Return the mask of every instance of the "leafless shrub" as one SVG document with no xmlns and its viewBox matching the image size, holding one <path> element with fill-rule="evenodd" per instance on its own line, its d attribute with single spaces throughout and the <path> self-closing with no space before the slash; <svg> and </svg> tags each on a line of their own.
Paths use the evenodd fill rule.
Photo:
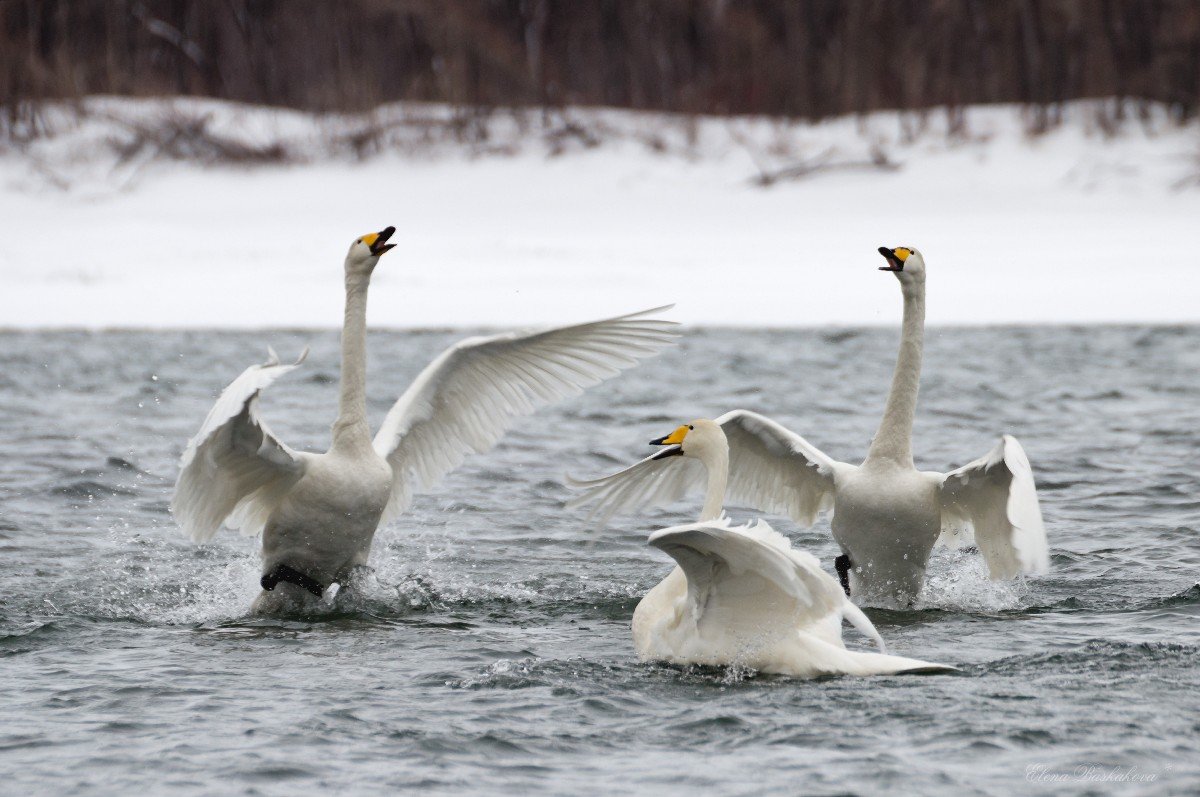
<svg viewBox="0 0 1200 797">
<path fill-rule="evenodd" d="M 18 100 L 0 108 L 0 146 L 5 143 L 20 144 L 29 142 L 49 132 L 48 126 L 43 116 L 41 104 L 30 100 Z"/>
<path fill-rule="evenodd" d="M 950 105 L 945 108 L 947 127 L 947 136 L 953 141 L 964 141 L 970 139 L 970 134 L 967 122 L 967 117 L 965 108 L 960 105 Z"/>
<path fill-rule="evenodd" d="M 891 172 L 901 170 L 902 164 L 892 160 L 880 144 L 873 144 L 866 159 L 838 159 L 834 148 L 829 148 L 815 157 L 777 169 L 765 170 L 760 167 L 759 172 L 751 181 L 756 185 L 763 187 L 769 187 L 781 181 L 802 179 L 816 174 L 837 171 L 876 171 Z"/>
<path fill-rule="evenodd" d="M 490 136 L 489 124 L 491 117 L 491 108 L 479 106 L 457 106 L 446 128 L 451 139 L 460 144 L 483 146 L 488 143 Z"/>
<path fill-rule="evenodd" d="M 336 150 L 348 148 L 356 160 L 366 160 L 379 154 L 383 151 L 384 147 L 383 143 L 389 132 L 394 128 L 396 124 L 386 124 L 372 120 L 361 126 L 355 127 L 346 133 L 334 133 L 330 138 L 331 147 Z"/>
<path fill-rule="evenodd" d="M 591 149 L 600 145 L 601 141 L 600 136 L 596 130 L 576 120 L 564 118 L 560 123 L 551 127 L 545 132 L 544 137 L 550 156 L 555 157 L 561 155 L 571 149 Z"/>
<path fill-rule="evenodd" d="M 210 128 L 211 116 L 207 114 L 195 115 L 173 112 L 152 120 L 127 122 L 129 137 L 110 139 L 109 144 L 117 156 L 119 164 L 158 159 L 242 165 L 283 164 L 291 159 L 283 143 L 275 142 L 264 145 L 254 145 L 215 133 Z"/>
<path fill-rule="evenodd" d="M 1180 190 L 1200 188 L 1200 141 L 1197 141 L 1196 149 L 1191 158 L 1191 171 L 1171 185 L 1174 190 Z"/>
</svg>

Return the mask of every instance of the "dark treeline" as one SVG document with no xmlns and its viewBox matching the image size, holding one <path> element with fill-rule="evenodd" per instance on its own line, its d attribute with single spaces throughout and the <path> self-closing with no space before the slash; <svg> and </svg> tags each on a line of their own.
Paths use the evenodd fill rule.
<svg viewBox="0 0 1200 797">
<path fill-rule="evenodd" d="M 885 108 L 906 109 L 1013 101 L 1043 107 L 1082 97 L 1134 97 L 1168 102 L 1181 117 L 1194 115 L 1200 102 L 1200 0 L 327 0 L 0 0 L 0 102 L 11 121 L 41 100 L 75 98 L 91 94 L 204 96 L 317 110 L 362 110 L 387 101 L 414 99 L 478 106 L 587 104 L 714 114 L 760 113 L 808 118 Z"/>
</svg>

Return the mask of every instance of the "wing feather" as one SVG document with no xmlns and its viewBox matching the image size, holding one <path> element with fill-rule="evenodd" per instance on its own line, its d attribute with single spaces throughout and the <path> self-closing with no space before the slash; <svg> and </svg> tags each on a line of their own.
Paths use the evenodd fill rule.
<svg viewBox="0 0 1200 797">
<path fill-rule="evenodd" d="M 998 580 L 1011 578 L 1020 573 L 1043 573 L 1049 570 L 1048 545 L 1030 464 L 1020 443 L 1011 436 L 1005 435 L 987 455 L 944 475 L 940 491 L 943 520 L 943 538 L 955 538 L 964 522 L 973 528 L 974 540 L 987 564 L 991 578 Z"/>
<path fill-rule="evenodd" d="M 728 499 L 733 503 L 745 504 L 760 511 L 786 514 L 803 527 L 811 525 L 822 511 L 830 511 L 833 505 L 834 470 L 841 465 L 802 438 L 764 416 L 745 410 L 734 410 L 715 419 L 725 432 L 730 448 Z M 566 505 L 570 508 L 593 505 L 589 517 L 606 522 L 616 513 L 636 511 L 648 505 L 663 506 L 704 485 L 703 467 L 696 460 L 681 456 L 665 457 L 655 454 L 621 471 L 593 480 L 567 479 L 568 484 L 583 491 Z"/>
<path fill-rule="evenodd" d="M 581 480 L 566 476 L 566 484 L 582 492 L 568 501 L 566 507 L 572 509 L 591 504 L 588 520 L 606 523 L 619 512 L 633 512 L 648 505 L 661 506 L 675 502 L 691 491 L 704 485 L 705 475 L 703 466 L 698 460 L 677 456 L 662 456 L 659 451 L 630 466 L 610 475 L 590 480 Z"/>
<path fill-rule="evenodd" d="M 394 518 L 409 506 L 414 490 L 430 488 L 472 452 L 481 453 L 493 447 L 516 417 L 530 414 L 541 406 L 575 395 L 675 343 L 675 323 L 652 317 L 669 306 L 595 322 L 532 332 L 515 332 L 464 340 L 445 351 L 426 368 L 391 409 L 374 440 L 375 450 L 393 466 L 393 490 L 383 520 Z"/>
<path fill-rule="evenodd" d="M 746 632 L 756 634 L 790 632 L 797 628 L 819 623 L 835 613 L 840 617 L 846 597 L 837 582 L 821 568 L 815 557 L 790 547 L 788 541 L 760 520 L 754 525 L 735 527 L 726 517 L 719 520 L 673 527 L 652 533 L 649 544 L 662 550 L 676 560 L 687 577 L 689 611 L 703 635 L 706 619 L 729 632 Z"/>
<path fill-rule="evenodd" d="M 807 441 L 769 418 L 747 410 L 734 410 L 717 419 L 729 440 L 730 450 L 730 474 L 728 496 L 731 502 L 744 504 L 764 512 L 785 514 L 802 527 L 811 526 L 822 512 L 832 511 L 834 496 L 834 472 L 841 464 L 826 455 Z"/>
<path fill-rule="evenodd" d="M 180 460 L 180 469 L 170 509 L 183 530 L 196 542 L 206 542 L 216 534 L 222 523 L 251 536 L 260 532 L 270 514 L 287 491 L 304 473 L 304 456 L 286 446 L 271 432 L 258 413 L 258 395 L 277 379 L 300 365 L 308 354 L 307 347 L 295 363 L 282 365 L 272 349 L 267 363 L 249 367 L 221 393 L 198 432 L 189 442 Z"/>
</svg>

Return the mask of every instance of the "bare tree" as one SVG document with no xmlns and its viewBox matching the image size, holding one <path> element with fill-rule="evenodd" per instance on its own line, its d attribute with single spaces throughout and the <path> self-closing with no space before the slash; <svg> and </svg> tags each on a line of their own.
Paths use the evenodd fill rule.
<svg viewBox="0 0 1200 797">
<path fill-rule="evenodd" d="M 607 105 L 706 114 L 767 114 L 809 119 L 888 108 L 906 110 L 1000 102 L 1026 103 L 1034 130 L 1054 126 L 1064 101 L 1086 97 L 1140 98 L 1165 102 L 1178 119 L 1195 115 L 1200 97 L 1200 2 L 1191 0 L 656 0 L 264 0 L 0 0 L 0 124 L 9 136 L 37 133 L 37 102 L 94 94 L 204 96 L 317 110 L 357 111 L 395 100 L 437 100 L 476 109 L 509 106 Z"/>
</svg>

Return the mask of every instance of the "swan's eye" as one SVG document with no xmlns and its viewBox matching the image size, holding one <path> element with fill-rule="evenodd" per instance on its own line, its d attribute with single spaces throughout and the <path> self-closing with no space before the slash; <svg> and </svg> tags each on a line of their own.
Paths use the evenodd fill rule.
<svg viewBox="0 0 1200 797">
<path fill-rule="evenodd" d="M 688 428 L 690 430 L 694 430 L 694 426 L 693 425 L 689 425 Z"/>
</svg>

